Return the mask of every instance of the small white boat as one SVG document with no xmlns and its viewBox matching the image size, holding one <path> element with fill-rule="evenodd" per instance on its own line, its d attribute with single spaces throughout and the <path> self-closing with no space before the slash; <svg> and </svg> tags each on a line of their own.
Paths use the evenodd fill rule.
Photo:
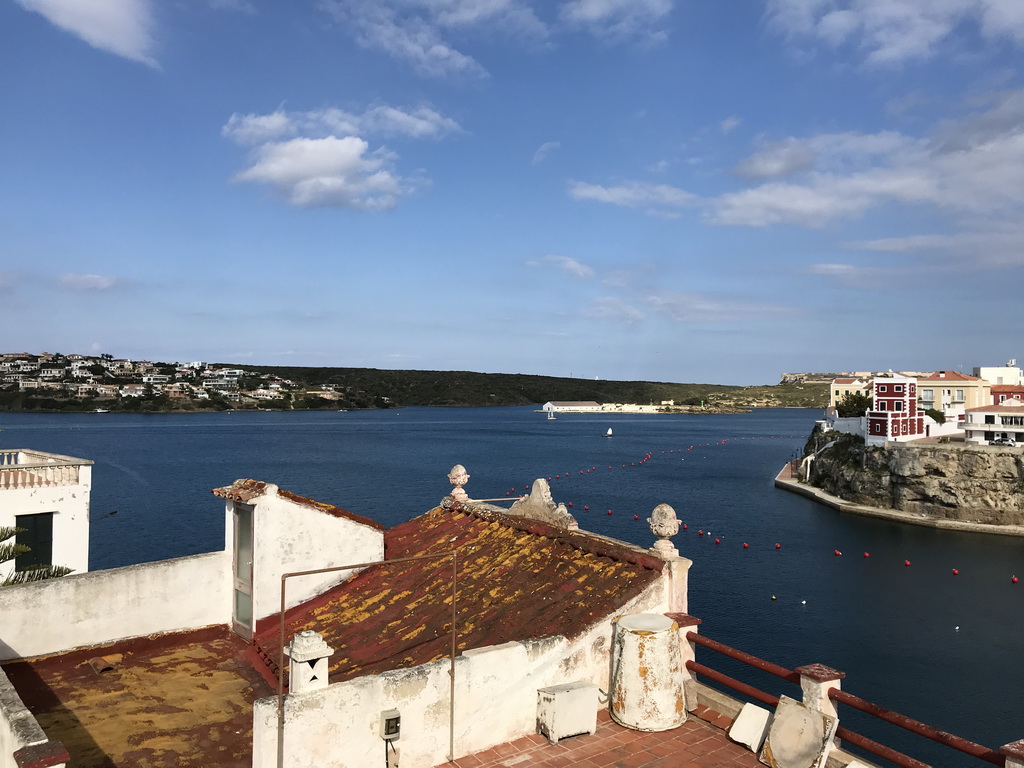
<svg viewBox="0 0 1024 768">
<path fill-rule="evenodd" d="M 613 432 L 612 428 L 608 428 L 607 432 L 605 434 L 606 437 L 611 437 L 613 436 Z"/>
<path fill-rule="evenodd" d="M 556 418 L 553 411 L 548 411 L 547 414 L 547 420 L 556 420 Z"/>
<path fill-rule="evenodd" d="M 95 410 L 94 408 L 94 413 L 108 413 L 109 409 L 96 408 Z"/>
</svg>

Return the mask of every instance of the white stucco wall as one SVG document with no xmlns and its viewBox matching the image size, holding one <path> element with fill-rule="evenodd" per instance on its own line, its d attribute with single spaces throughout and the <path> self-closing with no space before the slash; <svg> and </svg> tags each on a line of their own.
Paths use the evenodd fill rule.
<svg viewBox="0 0 1024 768">
<path fill-rule="evenodd" d="M 18 488 L 0 488 L 0 526 L 14 526 L 17 515 L 53 512 L 53 541 L 52 564 L 71 567 L 78 573 L 88 572 L 89 526 L 89 512 L 92 468 L 89 464 L 77 467 L 78 482 L 74 484 Z M 14 569 L 14 563 L 0 564 L 0 580 Z"/>
<path fill-rule="evenodd" d="M 381 712 L 394 708 L 401 713 L 401 764 L 403 768 L 431 768 L 447 761 L 449 744 L 449 662 L 448 658 L 410 669 L 394 671 L 331 685 L 322 690 L 285 696 L 285 764 L 291 768 L 358 768 L 383 763 L 385 748 L 378 731 Z M 611 674 L 610 651 L 613 626 L 609 616 L 573 642 L 558 636 L 467 651 L 456 659 L 455 758 L 461 757 L 536 732 L 537 690 L 551 685 L 582 681 L 593 682 L 606 691 Z M 277 757 L 277 698 L 257 700 L 254 709 L 253 768 L 275 768 Z M 621 611 L 627 613 L 670 610 L 664 600 L 669 589 L 660 580 Z"/>
<path fill-rule="evenodd" d="M 38 656 L 127 638 L 229 623 L 231 615 L 231 570 L 227 552 L 217 552 L 87 573 L 34 583 L 0 588 L 0 661 Z"/>
<path fill-rule="evenodd" d="M 0 668 L 0 768 L 18 768 L 12 753 L 24 747 L 43 743 L 48 740 L 38 722 L 25 706 L 4 672 Z"/>
<path fill-rule="evenodd" d="M 383 531 L 343 517 L 338 517 L 276 495 L 276 487 L 268 485 L 268 493 L 250 502 L 254 505 L 254 540 L 253 593 L 254 616 L 257 620 L 279 613 L 281 576 L 287 573 L 382 560 L 384 556 L 384 536 Z M 341 571 L 328 574 L 290 578 L 287 584 L 287 608 L 292 607 L 351 577 L 356 571 Z M 231 501 L 228 505 L 226 542 L 233 547 Z"/>
</svg>

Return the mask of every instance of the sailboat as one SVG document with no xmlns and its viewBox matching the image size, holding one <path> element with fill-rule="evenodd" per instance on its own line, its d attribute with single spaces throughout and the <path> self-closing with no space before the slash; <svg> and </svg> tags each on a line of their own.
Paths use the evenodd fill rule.
<svg viewBox="0 0 1024 768">
<path fill-rule="evenodd" d="M 611 437 L 613 436 L 613 432 L 612 428 L 608 428 L 607 432 L 605 434 L 606 437 Z"/>
</svg>

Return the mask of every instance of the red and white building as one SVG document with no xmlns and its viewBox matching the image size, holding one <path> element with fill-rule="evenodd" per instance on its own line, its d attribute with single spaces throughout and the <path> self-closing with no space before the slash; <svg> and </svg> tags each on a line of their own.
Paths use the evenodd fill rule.
<svg viewBox="0 0 1024 768">
<path fill-rule="evenodd" d="M 917 407 L 917 379 L 893 374 L 892 376 L 875 378 L 872 382 L 873 409 L 867 412 L 865 442 L 869 445 L 879 446 L 888 441 L 907 441 L 927 436 L 928 432 L 923 413 L 919 413 Z"/>
<path fill-rule="evenodd" d="M 1024 385 L 991 385 L 991 392 L 992 404 L 997 405 L 1013 400 L 1024 402 Z"/>
</svg>

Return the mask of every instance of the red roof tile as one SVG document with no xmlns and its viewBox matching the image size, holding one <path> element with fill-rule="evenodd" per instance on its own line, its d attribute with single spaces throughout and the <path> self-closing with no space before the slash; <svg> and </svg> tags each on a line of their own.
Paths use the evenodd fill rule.
<svg viewBox="0 0 1024 768">
<path fill-rule="evenodd" d="M 457 643 L 460 650 L 554 635 L 576 636 L 626 604 L 657 579 L 665 562 L 639 548 L 614 541 L 493 512 L 436 509 L 393 528 L 384 535 L 388 560 L 458 550 Z M 450 650 L 452 560 L 439 558 L 392 565 L 372 566 L 336 588 L 286 613 L 286 643 L 295 632 L 311 629 L 320 633 L 335 652 L 331 659 L 332 682 L 422 664 L 445 656 Z M 279 627 L 277 616 L 261 621 L 255 640 L 258 655 L 270 660 L 271 671 L 276 673 Z"/>
<path fill-rule="evenodd" d="M 918 381 L 952 381 L 975 382 L 981 382 L 983 379 L 955 371 L 936 371 L 926 376 L 918 377 Z"/>
</svg>

